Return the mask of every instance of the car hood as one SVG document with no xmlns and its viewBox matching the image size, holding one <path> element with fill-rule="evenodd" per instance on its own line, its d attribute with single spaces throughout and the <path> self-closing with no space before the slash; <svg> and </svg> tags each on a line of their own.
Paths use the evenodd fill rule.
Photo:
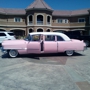
<svg viewBox="0 0 90 90">
<path fill-rule="evenodd" d="M 25 44 L 29 41 L 21 40 L 6 40 L 2 42 L 2 45 L 14 45 L 21 44 Z"/>
</svg>

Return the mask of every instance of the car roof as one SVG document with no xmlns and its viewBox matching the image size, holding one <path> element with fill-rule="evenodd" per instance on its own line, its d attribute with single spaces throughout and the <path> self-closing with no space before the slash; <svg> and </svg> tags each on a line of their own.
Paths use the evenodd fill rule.
<svg viewBox="0 0 90 90">
<path fill-rule="evenodd" d="M 69 40 L 70 42 L 70 38 L 66 35 L 64 33 L 56 32 L 33 32 L 28 34 L 33 35 L 37 34 L 50 35 L 54 35 L 61 36 L 64 40 L 68 41 Z"/>
</svg>

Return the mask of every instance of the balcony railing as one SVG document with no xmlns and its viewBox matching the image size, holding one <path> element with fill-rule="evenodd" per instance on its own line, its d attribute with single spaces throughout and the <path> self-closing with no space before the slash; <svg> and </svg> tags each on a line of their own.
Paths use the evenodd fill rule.
<svg viewBox="0 0 90 90">
<path fill-rule="evenodd" d="M 37 21 L 37 25 L 43 25 L 43 21 Z"/>
<path fill-rule="evenodd" d="M 47 21 L 47 25 L 50 25 L 52 23 L 48 22 Z"/>
<path fill-rule="evenodd" d="M 8 26 L 13 25 L 26 25 L 25 22 L 10 22 L 0 21 L 0 26 L 3 25 L 10 25 Z"/>
<path fill-rule="evenodd" d="M 63 26 L 68 27 L 85 27 L 86 25 L 86 23 L 84 21 L 83 23 L 73 22 L 74 23 L 70 22 L 72 23 L 52 23 L 52 26 L 56 26 L 59 27 L 57 26 L 65 27 Z"/>
<path fill-rule="evenodd" d="M 29 21 L 29 25 L 32 25 L 34 23 L 31 21 Z"/>
<path fill-rule="evenodd" d="M 86 23 L 84 22 L 79 23 L 77 22 L 73 22 L 75 23 L 70 23 L 70 26 L 86 26 Z"/>
</svg>

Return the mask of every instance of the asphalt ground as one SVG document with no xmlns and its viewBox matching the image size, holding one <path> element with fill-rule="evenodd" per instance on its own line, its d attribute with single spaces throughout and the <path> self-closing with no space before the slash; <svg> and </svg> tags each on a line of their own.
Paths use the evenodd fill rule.
<svg viewBox="0 0 90 90">
<path fill-rule="evenodd" d="M 69 57 L 63 54 L 56 54 L 38 55 L 23 55 L 19 56 L 16 58 L 11 58 L 7 57 L 7 54 L 3 55 L 2 51 L 1 53 L 0 51 L 0 90 L 90 90 L 90 49 L 89 47 L 86 51 L 82 52 L 78 52 L 74 54 L 74 56 Z"/>
</svg>

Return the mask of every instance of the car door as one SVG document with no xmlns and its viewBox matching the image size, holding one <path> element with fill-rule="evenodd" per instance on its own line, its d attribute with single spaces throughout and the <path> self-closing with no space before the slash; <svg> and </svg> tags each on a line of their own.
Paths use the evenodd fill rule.
<svg viewBox="0 0 90 90">
<path fill-rule="evenodd" d="M 33 53 L 31 54 L 35 53 L 36 53 L 36 54 L 41 52 L 40 48 L 41 50 L 40 43 L 40 35 L 32 35 L 30 40 L 27 45 L 27 52 L 29 53 Z"/>
<path fill-rule="evenodd" d="M 69 49 L 69 48 L 73 48 L 69 46 L 73 45 L 72 44 L 71 41 L 68 41 L 64 40 L 64 38 L 60 36 L 57 36 L 57 42 L 58 46 L 57 44 L 58 50 L 58 52 L 63 52 Z"/>
<path fill-rule="evenodd" d="M 44 46 L 44 53 L 56 53 L 57 51 L 57 44 L 55 35 L 45 35 Z"/>
</svg>

